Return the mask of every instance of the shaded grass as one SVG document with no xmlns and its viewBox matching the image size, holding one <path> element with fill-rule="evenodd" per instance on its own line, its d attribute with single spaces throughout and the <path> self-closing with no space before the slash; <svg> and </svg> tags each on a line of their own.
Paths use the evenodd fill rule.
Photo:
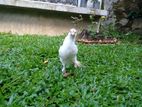
<svg viewBox="0 0 142 107">
<path fill-rule="evenodd" d="M 75 69 L 72 67 L 68 68 L 69 72 L 73 72 L 75 75 L 68 78 L 63 78 L 61 72 L 61 65 L 59 61 L 58 54 L 58 49 L 61 44 L 63 40 L 63 37 L 59 37 L 31 36 L 27 35 L 23 36 L 16 36 L 9 34 L 0 34 L 0 98 L 0 106 L 12 106 L 16 107 L 23 106 L 34 106 L 38 107 L 51 106 L 79 106 L 84 107 L 88 106 L 94 107 L 94 106 L 98 107 L 119 106 L 117 107 L 126 106 L 142 106 L 142 63 L 142 48 L 140 44 L 131 44 L 128 42 L 123 43 L 114 45 L 88 45 L 78 44 L 79 48 L 78 58 L 82 63 L 84 67 Z M 42 63 L 46 60 L 48 60 L 48 64 Z"/>
</svg>

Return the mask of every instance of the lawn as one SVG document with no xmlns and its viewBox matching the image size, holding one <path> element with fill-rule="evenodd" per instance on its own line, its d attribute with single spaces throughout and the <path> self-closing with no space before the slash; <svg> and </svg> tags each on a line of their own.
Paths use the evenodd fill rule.
<svg viewBox="0 0 142 107">
<path fill-rule="evenodd" d="M 78 44 L 79 51 L 78 58 L 81 62 L 83 66 L 76 69 L 71 66 L 67 67 L 68 71 L 74 73 L 74 75 L 67 78 L 63 78 L 61 71 L 61 64 L 58 57 L 58 51 L 59 47 L 62 43 L 64 37 L 31 36 L 27 35 L 23 36 L 19 36 L 8 34 L 2 34 L 1 32 L 0 37 L 0 107 L 4 107 L 8 106 L 13 107 L 26 107 L 30 106 L 35 107 L 44 107 L 49 106 L 54 107 L 58 106 L 63 107 L 123 107 L 142 107 L 142 45 L 140 44 L 125 42 L 121 42 L 120 44 L 108 45 L 90 45 Z M 48 60 L 48 63 L 44 64 L 44 60 Z"/>
</svg>

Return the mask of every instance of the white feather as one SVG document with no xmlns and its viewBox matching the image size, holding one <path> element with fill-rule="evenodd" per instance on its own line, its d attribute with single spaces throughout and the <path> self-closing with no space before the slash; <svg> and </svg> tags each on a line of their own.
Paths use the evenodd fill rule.
<svg viewBox="0 0 142 107">
<path fill-rule="evenodd" d="M 76 32 L 78 32 L 74 29 L 71 29 L 67 36 L 66 36 L 62 45 L 59 49 L 59 54 L 60 60 L 63 66 L 62 71 L 63 73 L 66 72 L 65 69 L 66 65 L 69 64 L 74 63 L 75 64 L 79 64 L 79 62 L 77 60 L 77 56 L 76 56 L 78 52 L 78 49 L 76 44 L 75 43 Z"/>
</svg>

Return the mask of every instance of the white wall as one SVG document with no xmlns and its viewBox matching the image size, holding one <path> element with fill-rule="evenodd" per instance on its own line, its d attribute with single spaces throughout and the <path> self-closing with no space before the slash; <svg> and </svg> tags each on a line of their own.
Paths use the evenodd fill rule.
<svg viewBox="0 0 142 107">
<path fill-rule="evenodd" d="M 69 31 L 70 27 L 71 28 L 76 26 L 71 22 L 73 21 L 71 18 L 72 14 L 66 16 L 67 13 L 63 13 L 66 15 L 64 17 L 63 14 L 58 13 L 54 12 L 53 13 L 48 11 L 44 11 L 44 12 L 32 9 L 33 10 L 28 9 L 26 10 L 21 10 L 18 8 L 10 8 L 0 7 L 0 32 L 8 32 L 20 34 L 34 34 L 51 35 L 60 35 L 64 33 Z M 84 28 L 88 25 L 86 21 L 83 21 L 85 22 L 81 24 L 80 27 L 84 27 Z M 34 11 L 33 13 L 31 12 Z M 18 13 L 17 11 L 18 9 Z"/>
</svg>

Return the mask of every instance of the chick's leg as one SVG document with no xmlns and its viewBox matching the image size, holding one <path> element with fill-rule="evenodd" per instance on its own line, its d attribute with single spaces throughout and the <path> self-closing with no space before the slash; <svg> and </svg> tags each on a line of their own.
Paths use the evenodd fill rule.
<svg viewBox="0 0 142 107">
<path fill-rule="evenodd" d="M 76 55 L 73 59 L 74 67 L 77 68 L 75 67 L 80 67 L 81 65 L 81 63 L 77 60 L 77 56 Z"/>
<path fill-rule="evenodd" d="M 67 77 L 71 74 L 66 72 L 65 63 L 62 59 L 61 61 L 62 64 L 63 68 L 62 66 L 62 71 L 63 77 Z"/>
<path fill-rule="evenodd" d="M 64 61 L 60 58 L 60 60 L 62 64 L 62 73 L 65 73 L 66 71 L 65 65 Z"/>
</svg>

